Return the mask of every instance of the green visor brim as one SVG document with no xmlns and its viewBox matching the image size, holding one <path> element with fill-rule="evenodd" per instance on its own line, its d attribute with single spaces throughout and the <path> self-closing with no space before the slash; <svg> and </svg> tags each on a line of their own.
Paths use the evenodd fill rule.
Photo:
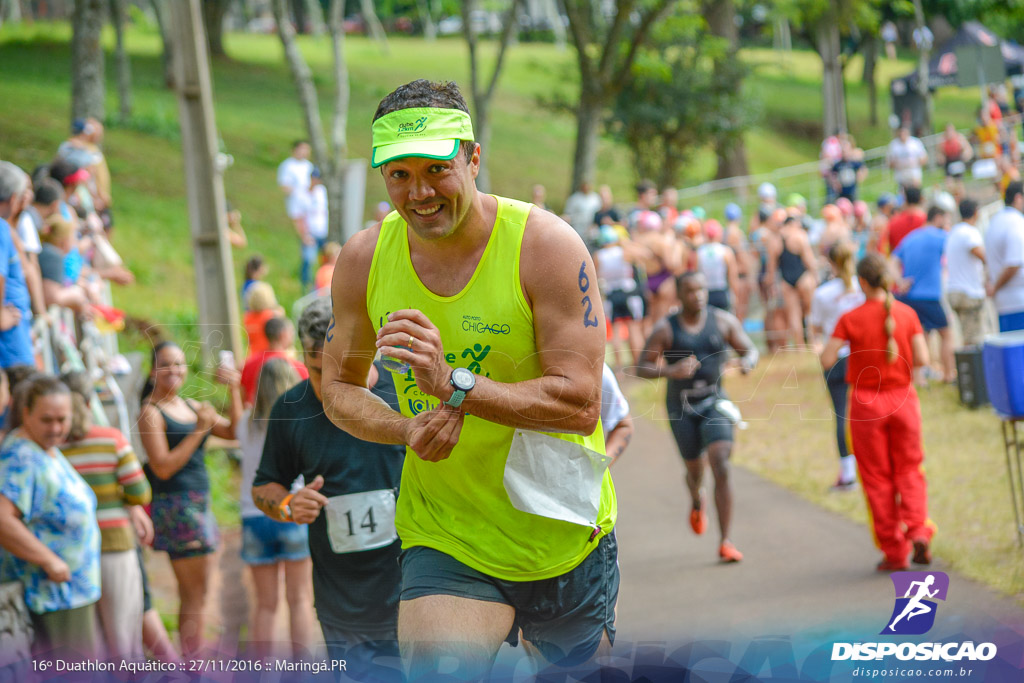
<svg viewBox="0 0 1024 683">
<path fill-rule="evenodd" d="M 382 145 L 374 148 L 372 153 L 371 166 L 375 168 L 394 160 L 406 157 L 421 157 L 442 160 L 451 160 L 458 154 L 461 140 L 456 139 L 446 140 L 412 140 Z"/>
</svg>

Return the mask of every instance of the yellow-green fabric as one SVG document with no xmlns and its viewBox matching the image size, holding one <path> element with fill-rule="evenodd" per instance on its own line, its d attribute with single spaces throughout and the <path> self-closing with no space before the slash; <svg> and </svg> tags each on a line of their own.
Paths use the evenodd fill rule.
<svg viewBox="0 0 1024 683">
<path fill-rule="evenodd" d="M 503 485 L 504 468 L 515 429 L 466 415 L 458 444 L 448 459 L 435 463 L 422 461 L 408 448 L 397 509 L 396 526 L 404 547 L 424 546 L 436 549 L 485 574 L 511 581 L 536 580 L 561 575 L 575 568 L 614 527 L 617 509 L 610 473 L 604 474 L 598 520 L 600 530 L 522 512 L 513 507 Z M 368 278 L 367 309 L 375 329 L 379 330 L 391 312 L 402 309 L 419 309 L 439 328 L 447 362 L 499 382 L 514 383 L 542 376 L 536 345 L 533 315 L 522 291 L 519 268 L 521 243 L 531 205 L 499 196 L 497 218 L 481 260 L 466 287 L 453 297 L 441 297 L 428 290 L 419 279 L 411 263 L 406 222 L 394 211 L 383 222 Z M 409 417 L 437 406 L 440 401 L 418 390 L 411 370 L 405 374 L 393 373 L 401 412 Z M 599 424 L 593 435 L 549 434 L 604 454 L 603 432 Z"/>
</svg>

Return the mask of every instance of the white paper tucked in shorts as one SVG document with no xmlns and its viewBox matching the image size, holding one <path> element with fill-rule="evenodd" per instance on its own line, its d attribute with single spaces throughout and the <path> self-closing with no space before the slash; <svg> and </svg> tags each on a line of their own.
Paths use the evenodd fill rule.
<svg viewBox="0 0 1024 683">
<path fill-rule="evenodd" d="M 504 487 L 514 507 L 523 512 L 590 527 L 596 524 L 600 504 L 602 479 L 611 459 L 581 445 L 534 431 L 516 429 L 505 468 Z"/>
</svg>

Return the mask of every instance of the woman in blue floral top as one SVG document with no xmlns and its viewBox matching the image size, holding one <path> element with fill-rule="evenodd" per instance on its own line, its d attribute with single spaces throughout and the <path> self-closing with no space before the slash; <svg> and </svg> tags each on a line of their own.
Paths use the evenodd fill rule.
<svg viewBox="0 0 1024 683">
<path fill-rule="evenodd" d="M 25 602 L 32 615 L 37 634 L 37 651 L 42 652 L 55 648 L 67 648 L 60 656 L 96 657 L 99 644 L 95 630 L 95 604 L 100 596 L 100 537 L 96 514 L 96 499 L 91 489 L 65 459 L 57 447 L 66 437 L 71 425 L 72 404 L 69 389 L 54 377 L 42 376 L 29 381 L 24 393 L 21 426 L 9 435 L 0 448 L 0 549 L 0 581 L 21 581 L 25 588 Z"/>
</svg>

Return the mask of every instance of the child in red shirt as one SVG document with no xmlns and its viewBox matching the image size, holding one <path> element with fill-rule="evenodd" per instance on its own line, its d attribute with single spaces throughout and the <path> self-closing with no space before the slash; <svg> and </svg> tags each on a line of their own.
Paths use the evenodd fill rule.
<svg viewBox="0 0 1024 683">
<path fill-rule="evenodd" d="M 847 369 L 847 383 L 851 386 L 848 404 L 848 425 L 852 449 L 869 506 L 876 543 L 884 553 L 884 558 L 877 566 L 878 571 L 899 571 L 908 569 L 908 555 L 913 547 L 913 562 L 920 564 L 930 564 L 930 543 L 935 527 L 927 515 L 927 488 L 922 469 L 923 459 L 920 406 L 912 381 L 913 369 L 928 364 L 928 349 L 920 322 L 911 307 L 894 300 L 891 290 L 893 280 L 887 261 L 880 254 L 869 254 L 858 263 L 857 272 L 867 302 L 841 316 L 822 355 L 822 363 L 829 367 L 836 361 L 841 347 L 848 342 L 850 346 Z"/>
</svg>

